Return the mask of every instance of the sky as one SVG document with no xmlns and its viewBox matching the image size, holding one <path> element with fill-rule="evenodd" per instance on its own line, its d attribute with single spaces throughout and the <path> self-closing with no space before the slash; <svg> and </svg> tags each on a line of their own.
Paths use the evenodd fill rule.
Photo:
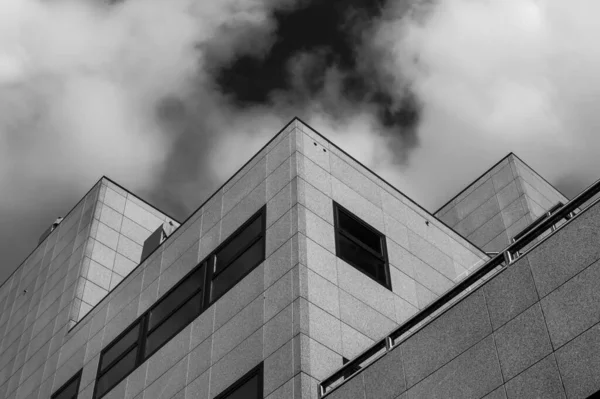
<svg viewBox="0 0 600 399">
<path fill-rule="evenodd" d="M 568 196 L 573 196 L 600 176 L 598 100 L 600 96 L 600 48 L 596 43 L 600 28 L 596 21 L 600 3 L 593 0 L 326 0 L 130 0 L 111 2 L 92 0 L 3 0 L 0 4 L 0 279 L 4 280 L 36 246 L 39 235 L 59 216 L 66 214 L 103 174 L 108 176 L 142 198 L 182 221 L 293 117 L 298 116 L 432 212 L 508 153 L 513 151 Z"/>
</svg>

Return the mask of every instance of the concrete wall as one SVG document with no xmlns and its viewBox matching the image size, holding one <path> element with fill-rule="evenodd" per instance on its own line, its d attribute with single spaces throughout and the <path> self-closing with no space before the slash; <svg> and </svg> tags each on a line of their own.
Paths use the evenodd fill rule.
<svg viewBox="0 0 600 399">
<path fill-rule="evenodd" d="M 538 217 L 544 213 L 558 202 L 566 203 L 567 199 L 512 153 L 510 154 L 438 211 L 436 215 L 459 233 L 487 252 L 501 251 L 509 244 L 511 239 Z"/>
<path fill-rule="evenodd" d="M 367 398 L 509 398 L 585 398 L 600 390 L 600 293 L 597 288 L 600 283 L 600 249 L 597 238 L 600 233 L 600 205 L 596 205 L 504 270 L 414 335 L 328 396 L 332 399 Z"/>
<path fill-rule="evenodd" d="M 65 218 L 62 222 L 34 251 L 16 270 L 0 288 L 0 329 L 2 338 L 0 349 L 0 398 L 16 397 L 23 398 L 36 397 L 28 387 L 38 385 L 52 375 L 52 365 L 56 358 L 67 328 L 83 255 L 93 217 L 94 208 L 101 187 L 98 183 Z"/>
<path fill-rule="evenodd" d="M 80 320 L 112 289 L 139 264 L 144 240 L 161 225 L 166 222 L 171 222 L 176 226 L 180 226 L 177 222 L 167 216 L 104 177 L 100 183 L 100 189 L 98 198 L 94 208 L 94 218 L 92 222 L 89 237 L 85 249 L 83 263 L 76 290 L 76 295 L 70 318 L 72 324 Z"/>
<path fill-rule="evenodd" d="M 483 263 L 487 257 L 467 241 L 420 208 L 399 192 L 298 121 L 297 139 L 298 178 L 300 274 L 300 304 L 302 314 L 307 314 L 306 323 L 301 323 L 302 370 L 317 382 L 342 365 L 342 357 L 352 358 L 402 323 L 451 287 L 474 267 Z M 386 235 L 392 286 L 390 291 L 340 259 L 336 257 L 333 218 L 333 200 L 338 203 Z"/>
<path fill-rule="evenodd" d="M 100 351 L 228 236 L 263 205 L 268 203 L 266 250 L 266 260 L 122 382 L 106 394 L 106 398 L 130 398 L 213 397 L 260 362 L 264 361 L 265 397 L 276 391 L 286 397 L 290 389 L 300 395 L 309 381 L 300 371 L 299 356 L 299 302 L 293 299 L 298 292 L 298 211 L 296 203 L 296 185 L 292 181 L 296 174 L 296 156 L 292 151 L 292 126 L 255 157 L 146 260 L 136 268 L 71 330 L 67 331 L 65 317 L 50 345 L 55 349 L 36 359 L 41 371 L 39 377 L 19 379 L 3 398 L 46 398 L 83 367 L 79 398 L 92 398 Z"/>
<path fill-rule="evenodd" d="M 130 259 L 142 249 L 129 253 L 118 245 L 124 237 L 135 243 L 135 237 L 123 229 L 125 218 L 145 228 L 143 219 L 128 211 L 129 196 L 109 184 L 101 183 L 89 200 L 98 206 L 86 218 L 92 245 L 79 247 L 79 264 L 98 265 L 112 272 L 111 279 L 98 280 L 91 268 L 78 280 L 80 269 L 56 288 L 56 295 L 70 301 L 76 296 L 84 301 L 88 284 L 112 288 L 81 321 L 69 331 L 70 308 L 57 305 L 42 316 L 52 323 L 37 340 L 22 339 L 19 345 L 44 346 L 43 351 L 32 355 L 28 372 L 12 378 L 12 363 L 0 395 L 9 398 L 46 398 L 83 367 L 79 398 L 92 398 L 100 351 L 261 207 L 267 203 L 266 260 L 104 397 L 109 398 L 212 398 L 260 362 L 264 362 L 264 396 L 271 398 L 315 398 L 318 381 L 342 364 L 342 356 L 350 358 L 426 305 L 487 258 L 482 252 L 298 121 L 291 123 L 181 226 L 151 256 L 133 270 L 114 288 L 117 255 Z M 332 209 L 333 199 L 387 235 L 393 291 L 387 290 L 335 257 Z M 7 290 L 6 303 L 13 307 L 15 292 Z M 30 356 L 27 352 L 16 360 Z"/>
</svg>

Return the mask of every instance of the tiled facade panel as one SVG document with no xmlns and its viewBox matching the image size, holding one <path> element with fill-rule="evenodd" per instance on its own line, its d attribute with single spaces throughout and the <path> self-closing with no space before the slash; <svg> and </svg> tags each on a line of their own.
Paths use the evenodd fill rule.
<svg viewBox="0 0 600 399">
<path fill-rule="evenodd" d="M 553 398 L 584 399 L 600 390 L 600 296 L 597 288 L 600 283 L 600 254 L 597 238 L 600 233 L 600 205 L 595 205 L 472 293 L 328 396 L 332 399 L 353 397 L 362 398 L 509 398 Z"/>
<path fill-rule="evenodd" d="M 483 176 L 472 184 L 464 191 L 438 211 L 436 215 L 456 231 L 487 252 L 495 252 L 502 251 L 510 242 L 512 238 L 558 202 L 566 203 L 567 199 L 518 158 L 511 153 Z"/>
<path fill-rule="evenodd" d="M 300 356 L 301 348 L 310 346 L 307 302 L 300 297 L 300 265 L 298 261 L 299 248 L 299 213 L 297 201 L 297 155 L 294 150 L 295 129 L 293 124 L 260 153 L 166 240 L 164 244 L 137 267 L 72 329 L 67 332 L 69 309 L 60 307 L 60 294 L 56 304 L 48 307 L 46 319 L 62 321 L 52 323 L 52 328 L 34 325 L 33 331 L 48 338 L 27 340 L 29 347 L 41 348 L 45 356 L 32 356 L 42 367 L 22 367 L 29 374 L 13 378 L 7 373 L 0 397 L 45 399 L 82 368 L 79 398 L 90 399 L 93 393 L 100 352 L 126 328 L 261 207 L 267 203 L 266 260 L 119 384 L 106 394 L 104 398 L 213 398 L 240 377 L 259 363 L 264 362 L 264 397 L 274 398 L 316 397 L 317 382 L 301 368 L 311 369 Z M 9 350 L 17 360 L 8 361 L 11 372 L 21 355 L 18 347 L 21 341 L 17 338 Z M 15 304 L 13 290 L 7 289 L 5 303 Z M 77 274 L 73 275 L 69 300 L 74 298 Z M 121 209 L 114 198 L 98 204 L 103 207 L 109 202 Z M 128 217 L 126 204 L 121 219 Z M 94 215 L 89 215 L 89 229 Z M 104 223 L 102 218 L 93 221 Z M 85 256 L 81 249 L 80 260 Z"/>
<path fill-rule="evenodd" d="M 172 222 L 175 227 L 178 223 L 145 203 L 107 179 L 102 179 L 98 201 L 95 207 L 94 218 L 91 225 L 90 237 L 86 245 L 81 273 L 77 283 L 76 296 L 70 316 L 72 324 L 80 320 L 112 289 L 139 264 L 143 245 L 148 236 L 164 223 Z"/>
<path fill-rule="evenodd" d="M 0 353 L 0 398 L 37 398 L 41 385 L 53 380 L 57 367 L 60 347 L 63 342 L 68 325 L 68 318 L 74 296 L 77 278 L 80 273 L 85 244 L 89 235 L 95 203 L 99 194 L 100 185 L 98 183 L 65 218 L 61 223 L 34 251 L 17 269 L 0 288 L 0 334 L 1 338 Z M 50 395 L 41 394 L 45 399 Z"/>
<path fill-rule="evenodd" d="M 300 122 L 294 120 L 181 226 L 138 267 L 143 240 L 168 218 L 104 178 L 0 289 L 0 397 L 45 399 L 81 369 L 80 399 L 92 398 L 101 351 L 250 217 L 266 204 L 266 260 L 103 397 L 107 398 L 213 398 L 260 362 L 264 363 L 264 398 L 317 398 L 317 383 L 342 365 L 342 357 L 352 358 L 423 308 L 488 258 L 484 253 Z M 465 370 L 487 380 L 474 387 L 464 376 L 446 390 L 457 395 L 463 389 L 491 394 L 503 372 L 514 376 L 504 391 L 528 389 L 527 378 L 550 375 L 575 356 L 580 347 L 597 339 L 585 318 L 594 312 L 571 312 L 569 326 L 561 324 L 561 309 L 556 303 L 576 290 L 560 291 L 568 284 L 578 284 L 579 292 L 592 294 L 581 285 L 595 278 L 593 271 L 585 278 L 568 280 L 567 275 L 586 271 L 565 257 L 564 270 L 552 279 L 541 276 L 544 260 L 506 270 L 485 287 L 505 276 L 509 286 L 496 286 L 497 300 L 480 290 L 430 325 L 427 333 L 404 344 L 402 356 L 389 355 L 374 373 L 374 365 L 341 389 L 347 397 L 398 397 L 425 392 Z M 385 235 L 390 267 L 391 291 L 336 257 L 333 210 L 333 200 Z M 500 169 L 491 182 L 509 187 L 507 172 Z M 530 342 L 532 336 L 547 328 L 547 339 Z M 404 385 L 393 387 L 382 382 L 401 377 Z M 549 295 L 540 302 L 536 290 L 543 286 Z M 505 203 L 498 195 L 500 213 L 515 201 Z M 581 385 L 564 383 L 567 389 L 586 390 Z M 595 252 L 582 251 L 592 265 Z M 599 359 L 589 354 L 585 364 L 592 365 Z M 436 353 L 423 357 L 421 351 L 434 348 Z M 561 341 L 561 351 L 547 352 Z M 554 315 L 553 324 L 539 318 Z M 520 352 L 532 352 L 528 358 L 519 358 Z M 450 326 L 453 333 L 450 337 L 443 326 Z M 511 307 L 503 307 L 501 301 L 510 301 Z"/>
<path fill-rule="evenodd" d="M 400 193 L 304 125 L 299 122 L 296 139 L 298 174 L 298 193 L 300 277 L 300 306 L 302 314 L 306 314 L 308 321 L 301 324 L 302 340 L 302 370 L 315 380 L 321 380 L 341 366 L 343 357 L 351 359 L 409 318 L 453 285 L 476 266 L 482 264 L 488 257 L 467 241 L 414 204 Z M 333 211 L 334 201 L 354 214 L 385 235 L 390 266 L 392 291 L 386 288 L 336 256 Z"/>
</svg>

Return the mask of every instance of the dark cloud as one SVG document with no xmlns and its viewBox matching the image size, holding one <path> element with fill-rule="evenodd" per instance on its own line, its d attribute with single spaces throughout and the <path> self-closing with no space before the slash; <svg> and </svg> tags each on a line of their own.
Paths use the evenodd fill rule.
<svg viewBox="0 0 600 399">
<path fill-rule="evenodd" d="M 382 0 L 341 0 L 325 1 L 313 0 L 300 3 L 296 9 L 275 10 L 272 15 L 275 22 L 274 42 L 265 54 L 242 55 L 212 70 L 219 88 L 239 107 L 248 107 L 286 100 L 293 106 L 301 108 L 313 101 L 321 100 L 327 111 L 333 115 L 344 114 L 354 107 L 371 106 L 375 111 L 382 126 L 389 129 L 402 128 L 396 133 L 409 136 L 405 144 L 416 145 L 413 129 L 419 122 L 419 107 L 414 96 L 407 91 L 398 102 L 398 92 L 391 93 L 384 77 L 379 75 L 378 61 L 382 55 L 365 50 L 365 34 L 371 30 L 374 22 L 380 17 L 386 2 Z M 332 70 L 336 73 L 338 94 L 344 102 L 322 100 L 321 95 L 326 90 Z M 299 68 L 293 63 L 299 63 L 303 64 Z"/>
<path fill-rule="evenodd" d="M 384 52 L 368 47 L 368 39 L 387 2 L 383 0 L 328 1 L 306 0 L 288 3 L 283 7 L 270 9 L 268 18 L 271 24 L 268 32 L 255 26 L 234 27 L 226 23 L 219 28 L 217 35 L 232 36 L 235 40 L 216 40 L 197 43 L 195 48 L 204 63 L 199 77 L 185 98 L 170 97 L 162 99 L 156 106 L 156 117 L 172 136 L 172 148 L 161 178 L 162 183 L 151 192 L 152 200 L 169 212 L 179 216 L 190 212 L 222 183 L 221 176 L 214 176 L 211 154 L 219 141 L 218 133 L 241 128 L 247 118 L 254 120 L 256 114 L 277 115 L 280 126 L 297 115 L 311 122 L 313 115 L 324 115 L 344 126 L 358 113 L 368 114 L 374 121 L 365 124 L 386 138 L 393 151 L 392 163 L 406 164 L 411 150 L 419 144 L 416 130 L 420 117 L 420 106 L 415 96 L 408 90 L 390 92 L 389 78 L 379 66 Z M 243 153 L 242 157 L 249 157 L 251 153 Z M 253 48 L 261 48 L 257 51 L 247 51 Z M 268 135 L 276 133 L 277 127 Z"/>
</svg>

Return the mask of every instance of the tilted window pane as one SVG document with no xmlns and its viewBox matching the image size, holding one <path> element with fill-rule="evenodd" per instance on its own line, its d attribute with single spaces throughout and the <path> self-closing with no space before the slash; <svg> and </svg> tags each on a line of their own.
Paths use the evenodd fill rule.
<svg viewBox="0 0 600 399">
<path fill-rule="evenodd" d="M 339 227 L 350 234 L 354 237 L 377 253 L 382 254 L 381 239 L 380 235 L 375 232 L 345 213 L 342 209 L 338 209 L 338 219 Z"/>
<path fill-rule="evenodd" d="M 226 291 L 239 281 L 240 278 L 257 265 L 264 260 L 264 238 L 261 238 L 240 256 L 235 260 L 224 270 L 217 276 L 212 279 L 211 300 L 212 301 L 221 296 Z"/>
<path fill-rule="evenodd" d="M 97 392 L 96 397 L 100 397 L 118 383 L 122 378 L 130 373 L 135 367 L 137 352 L 137 345 L 125 356 L 110 368 L 98 379 Z"/>
<path fill-rule="evenodd" d="M 339 252 L 338 256 L 342 259 L 354 266 L 360 268 L 360 270 L 374 279 L 381 282 L 385 282 L 385 262 L 373 255 L 368 251 L 359 246 L 342 234 L 338 234 L 338 238 Z"/>
<path fill-rule="evenodd" d="M 78 378 L 73 379 L 65 386 L 60 388 L 60 391 L 51 396 L 52 399 L 76 399 L 78 392 L 78 387 L 80 379 L 80 375 Z"/>
<path fill-rule="evenodd" d="M 230 393 L 219 399 L 255 399 L 262 398 L 262 392 L 259 392 L 260 383 L 259 380 L 260 375 L 254 375 L 254 376 Z"/>
<path fill-rule="evenodd" d="M 203 266 L 189 276 L 176 288 L 168 295 L 164 298 L 150 311 L 150 315 L 148 328 L 150 330 L 157 325 L 174 310 L 179 306 L 193 293 L 201 289 L 204 283 L 204 278 L 205 266 Z"/>
<path fill-rule="evenodd" d="M 195 319 L 200 314 L 201 308 L 201 302 L 202 292 L 199 293 L 190 298 L 185 304 L 169 317 L 153 331 L 148 336 L 146 342 L 145 353 L 146 357 L 153 352 L 172 337 L 185 326 Z"/>
<path fill-rule="evenodd" d="M 112 362 L 124 353 L 129 347 L 137 342 L 139 335 L 139 331 L 140 325 L 138 322 L 137 325 L 134 327 L 105 352 L 102 356 L 101 361 L 101 366 L 100 370 L 102 371 Z"/>
<path fill-rule="evenodd" d="M 217 262 L 216 263 L 215 273 L 218 273 L 226 267 L 235 257 L 238 254 L 262 233 L 262 217 L 260 216 L 249 225 L 245 229 L 232 239 L 232 241 L 225 245 L 216 255 Z"/>
</svg>

